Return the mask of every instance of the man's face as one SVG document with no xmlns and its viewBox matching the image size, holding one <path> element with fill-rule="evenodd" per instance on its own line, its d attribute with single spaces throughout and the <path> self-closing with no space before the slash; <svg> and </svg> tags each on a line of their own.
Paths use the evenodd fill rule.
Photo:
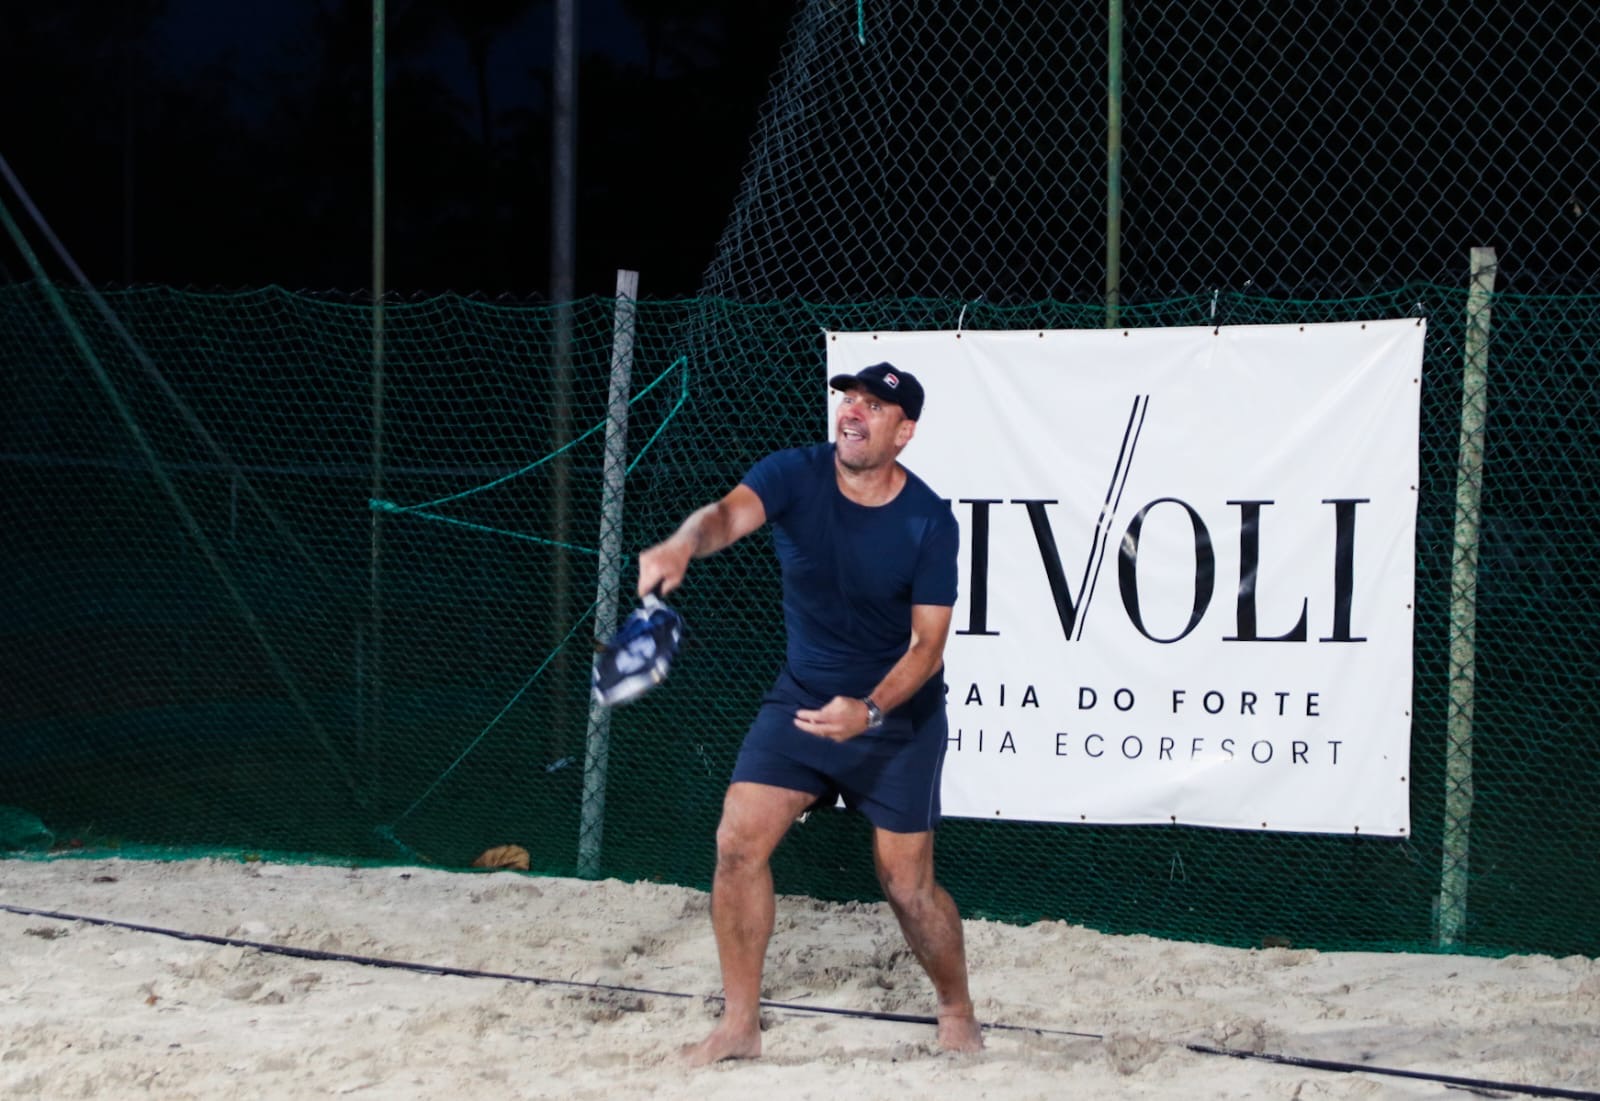
<svg viewBox="0 0 1600 1101">
<path fill-rule="evenodd" d="M 836 454 L 841 465 L 852 471 L 870 470 L 892 463 L 914 434 L 915 422 L 906 419 L 902 408 L 896 404 L 882 400 L 868 390 L 859 388 L 845 392 L 836 414 Z"/>
</svg>

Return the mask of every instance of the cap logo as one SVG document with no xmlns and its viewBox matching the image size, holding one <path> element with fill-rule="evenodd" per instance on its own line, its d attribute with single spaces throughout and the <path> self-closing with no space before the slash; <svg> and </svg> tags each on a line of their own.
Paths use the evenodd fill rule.
<svg viewBox="0 0 1600 1101">
<path fill-rule="evenodd" d="M 897 375 L 891 372 L 886 372 L 883 377 L 884 383 L 892 389 L 897 389 L 900 381 Z"/>
</svg>

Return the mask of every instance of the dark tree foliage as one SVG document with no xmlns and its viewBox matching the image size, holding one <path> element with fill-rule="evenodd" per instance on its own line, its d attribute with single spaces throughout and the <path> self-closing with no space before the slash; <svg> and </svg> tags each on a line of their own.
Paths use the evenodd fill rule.
<svg viewBox="0 0 1600 1101">
<path fill-rule="evenodd" d="M 199 71 L 163 72 L 154 41 L 169 10 L 166 0 L 127 0 L 111 9 L 96 0 L 4 1 L 0 19 L 0 152 L 87 277 L 97 283 L 224 287 L 268 284 L 359 293 L 373 284 L 372 6 L 368 0 L 317 0 L 305 7 L 303 32 L 276 56 L 221 59 Z M 654 0 L 622 6 L 647 46 L 645 59 L 614 57 L 607 42 L 579 37 L 577 293 L 610 293 L 619 266 L 641 271 L 641 292 L 654 298 L 693 294 L 729 214 L 757 115 L 795 5 L 791 0 Z M 525 59 L 536 88 L 549 89 L 551 0 L 387 0 L 384 133 L 385 285 L 391 292 L 543 295 L 549 270 L 551 127 L 548 92 L 530 102 L 494 85 L 492 62 L 511 47 L 512 31 L 542 26 L 545 54 Z M 31 277 L 20 251 L 0 241 L 0 282 Z M 460 57 L 466 92 L 439 77 L 440 56 Z M 58 278 L 66 271 L 35 238 L 41 261 Z"/>
</svg>

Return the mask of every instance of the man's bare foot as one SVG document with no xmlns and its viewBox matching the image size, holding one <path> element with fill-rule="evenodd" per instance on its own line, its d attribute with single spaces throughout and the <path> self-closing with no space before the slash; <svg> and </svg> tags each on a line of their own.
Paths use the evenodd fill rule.
<svg viewBox="0 0 1600 1101">
<path fill-rule="evenodd" d="M 757 1059 L 761 1053 L 761 1034 L 758 1026 L 752 1030 L 739 1029 L 720 1023 L 705 1039 L 695 1044 L 687 1045 L 680 1050 L 680 1057 L 689 1067 L 698 1067 L 729 1059 Z"/>
<path fill-rule="evenodd" d="M 969 1012 L 940 1013 L 938 1017 L 938 1042 L 942 1051 L 959 1053 L 973 1053 L 983 1050 L 984 1044 L 981 1029 L 973 1013 Z"/>
</svg>

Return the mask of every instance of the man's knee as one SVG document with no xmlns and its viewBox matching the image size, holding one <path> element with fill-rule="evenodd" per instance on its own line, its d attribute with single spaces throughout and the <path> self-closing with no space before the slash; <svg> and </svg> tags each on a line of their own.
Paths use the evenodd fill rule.
<svg viewBox="0 0 1600 1101">
<path fill-rule="evenodd" d="M 878 878 L 885 897 L 895 910 L 905 912 L 919 912 L 935 900 L 939 889 L 930 870 L 915 865 L 902 867 L 879 865 Z"/>
<path fill-rule="evenodd" d="M 764 865 L 777 845 L 773 827 L 765 821 L 748 816 L 725 813 L 716 832 L 717 870 L 725 872 L 739 872 Z"/>
<path fill-rule="evenodd" d="M 748 829 L 725 816 L 719 824 L 716 834 L 717 871 L 736 872 L 757 864 L 765 858 Z"/>
<path fill-rule="evenodd" d="M 931 835 L 904 835 L 879 831 L 875 838 L 875 870 L 885 897 L 897 908 L 917 909 L 936 899 L 939 889 L 935 879 Z"/>
<path fill-rule="evenodd" d="M 797 815 L 813 797 L 805 793 L 756 784 L 736 783 L 730 787 L 716 834 L 717 865 L 718 871 L 735 872 L 764 866 Z"/>
</svg>

